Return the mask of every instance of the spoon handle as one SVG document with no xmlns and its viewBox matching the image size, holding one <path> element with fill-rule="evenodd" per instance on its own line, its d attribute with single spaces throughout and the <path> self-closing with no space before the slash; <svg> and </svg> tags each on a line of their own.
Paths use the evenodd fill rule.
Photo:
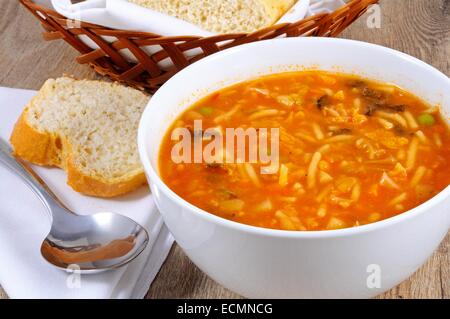
<svg viewBox="0 0 450 319">
<path fill-rule="evenodd" d="M 21 178 L 37 196 L 48 210 L 51 215 L 52 212 L 55 204 L 56 204 L 64 208 L 66 208 L 64 204 L 61 203 L 53 192 L 49 188 L 45 183 L 30 167 L 20 160 L 12 155 L 12 150 L 8 143 L 1 138 L 0 139 L 0 163 Z"/>
</svg>

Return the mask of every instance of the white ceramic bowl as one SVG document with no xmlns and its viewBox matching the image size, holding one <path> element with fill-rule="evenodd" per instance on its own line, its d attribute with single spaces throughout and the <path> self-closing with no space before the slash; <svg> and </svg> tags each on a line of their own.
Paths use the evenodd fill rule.
<svg viewBox="0 0 450 319">
<path fill-rule="evenodd" d="M 140 154 L 156 203 L 168 227 L 183 250 L 201 270 L 222 285 L 246 297 L 271 298 L 365 298 L 374 296 L 391 288 L 410 276 L 435 250 L 448 231 L 450 224 L 450 187 L 425 203 L 401 215 L 368 225 L 340 230 L 326 231 L 299 232 L 264 229 L 232 222 L 208 213 L 186 202 L 169 189 L 158 176 L 158 153 L 162 138 L 174 119 L 184 110 L 200 98 L 224 86 L 266 74 L 310 68 L 351 73 L 378 80 L 394 83 L 432 103 L 441 105 L 447 119 L 450 113 L 450 79 L 430 66 L 412 57 L 390 49 L 366 43 L 339 39 L 317 38 L 291 38 L 259 42 L 241 46 L 215 54 L 188 67 L 169 80 L 152 98 L 144 113 L 140 124 L 138 141 Z"/>
</svg>

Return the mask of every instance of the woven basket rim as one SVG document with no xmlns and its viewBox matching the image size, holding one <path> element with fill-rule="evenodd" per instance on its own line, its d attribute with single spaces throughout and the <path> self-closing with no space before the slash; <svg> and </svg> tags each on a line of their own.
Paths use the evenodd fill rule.
<svg viewBox="0 0 450 319">
<path fill-rule="evenodd" d="M 277 23 L 267 27 L 251 32 L 247 32 L 215 34 L 209 36 L 187 35 L 165 36 L 155 33 L 145 31 L 116 29 L 100 25 L 82 21 L 83 20 L 72 20 L 60 14 L 54 9 L 47 8 L 36 3 L 35 0 L 19 0 L 19 2 L 36 10 L 44 12 L 56 18 L 73 21 L 80 23 L 82 27 L 98 29 L 99 34 L 106 36 L 116 36 L 118 35 L 126 37 L 149 37 L 170 39 L 183 41 L 183 40 L 203 38 L 214 39 L 220 37 L 228 36 L 231 38 L 241 37 L 257 34 L 263 31 L 266 33 L 271 29 L 280 29 L 302 23 L 306 23 L 310 21 L 314 21 L 324 17 L 343 12 L 348 11 L 349 6 L 355 3 L 360 3 L 362 7 L 366 7 L 372 4 L 376 4 L 380 0 L 351 0 L 331 13 L 321 13 L 306 17 L 295 22 Z"/>
</svg>

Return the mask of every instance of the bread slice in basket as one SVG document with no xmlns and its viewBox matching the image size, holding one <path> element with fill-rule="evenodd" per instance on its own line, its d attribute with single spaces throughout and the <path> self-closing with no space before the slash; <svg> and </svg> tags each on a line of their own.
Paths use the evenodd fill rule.
<svg viewBox="0 0 450 319">
<path fill-rule="evenodd" d="M 84 80 L 77 80 L 67 77 L 47 80 L 39 92 L 26 107 L 17 122 L 10 139 L 16 156 L 38 165 L 56 166 L 66 170 L 68 177 L 68 183 L 75 191 L 88 195 L 100 197 L 113 197 L 129 192 L 144 184 L 146 180 L 137 149 L 137 130 L 141 115 L 150 97 L 141 91 L 113 83 Z"/>
<path fill-rule="evenodd" d="M 207 1 L 199 0 L 127 0 L 134 3 L 197 25 L 208 31 L 219 33 L 229 33 L 252 32 L 273 24 L 293 6 L 298 1 L 294 0 L 211 0 Z"/>
</svg>

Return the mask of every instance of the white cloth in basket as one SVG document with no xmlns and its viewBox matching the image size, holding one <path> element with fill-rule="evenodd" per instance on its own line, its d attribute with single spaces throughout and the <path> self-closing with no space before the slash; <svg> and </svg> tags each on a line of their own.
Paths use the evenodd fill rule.
<svg viewBox="0 0 450 319">
<path fill-rule="evenodd" d="M 48 7 L 52 7 L 59 13 L 75 21 L 83 21 L 116 29 L 142 31 L 153 33 L 164 36 L 180 36 L 184 35 L 203 36 L 212 36 L 216 33 L 209 32 L 195 25 L 179 19 L 136 5 L 125 0 L 87 0 L 73 5 L 70 0 L 36 0 L 36 2 Z M 345 0 L 300 0 L 277 22 L 282 23 L 298 21 L 306 16 L 324 12 L 331 12 L 345 4 Z M 137 59 L 127 48 L 119 52 L 130 62 L 137 63 Z M 150 55 L 157 52 L 162 49 L 156 45 L 141 47 L 146 53 Z M 91 48 L 97 49 L 98 45 L 84 35 L 79 38 Z M 172 66 L 172 62 L 169 58 L 158 63 L 162 69 L 168 69 Z M 186 57 L 191 57 L 201 53 L 201 49 L 194 49 L 184 53 L 188 56 Z M 102 37 L 109 42 L 113 42 L 117 39 L 113 37 Z"/>
</svg>

